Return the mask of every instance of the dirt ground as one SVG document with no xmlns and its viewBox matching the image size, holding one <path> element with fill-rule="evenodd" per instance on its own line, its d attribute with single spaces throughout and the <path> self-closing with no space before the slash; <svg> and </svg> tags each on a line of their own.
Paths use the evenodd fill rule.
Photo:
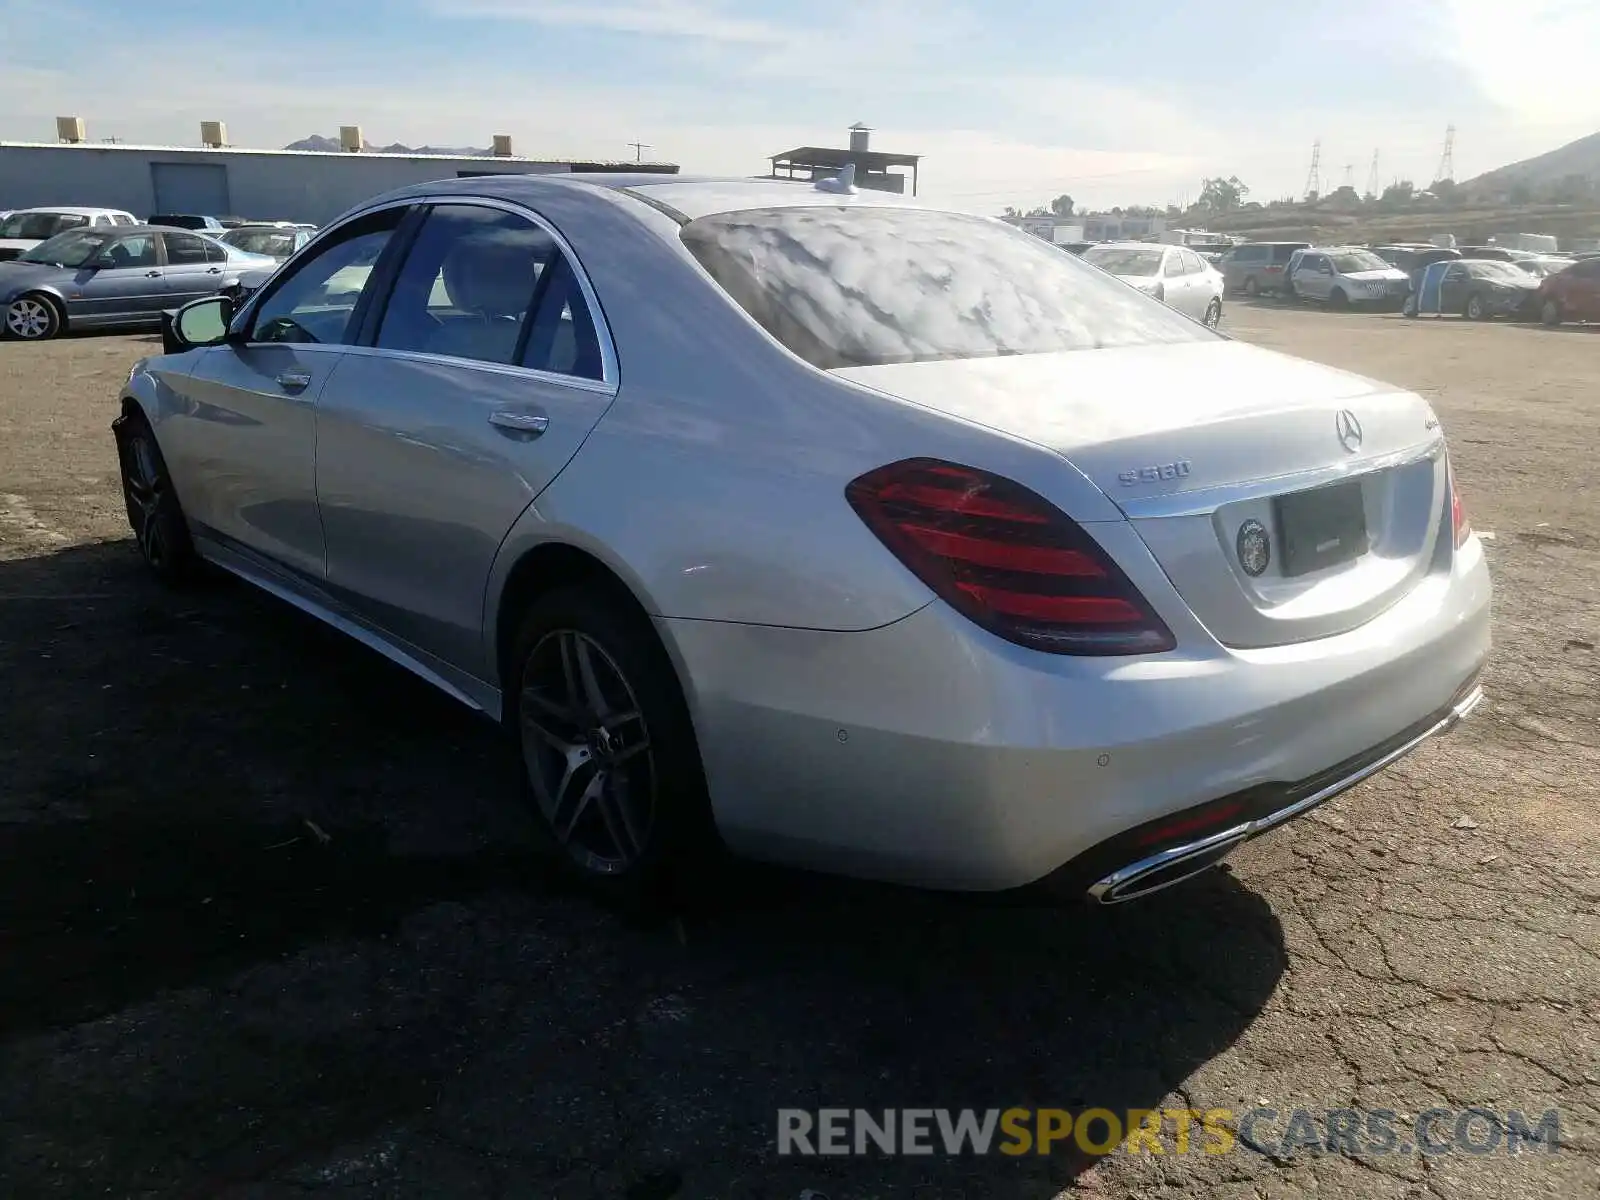
<svg viewBox="0 0 1600 1200">
<path fill-rule="evenodd" d="M 1473 524 L 1485 532 L 1498 592 L 1489 706 L 1457 733 L 1237 855 L 1230 869 L 1108 915 L 1014 909 L 753 870 L 722 911 L 679 927 L 634 927 L 554 888 L 530 865 L 507 758 L 491 729 L 401 672 L 283 607 L 226 581 L 176 595 L 147 581 L 125 529 L 108 426 L 123 373 L 154 339 L 103 336 L 0 349 L 0 1196 L 260 1198 L 317 1195 L 693 1198 L 1051 1197 L 1061 1193 L 1262 1200 L 1600 1196 L 1600 588 L 1600 332 L 1275 309 L 1238 303 L 1225 324 L 1236 336 L 1420 389 L 1441 413 Z M 828 1159 L 774 1155 L 777 1108 L 1010 1106 L 1128 1107 L 1560 1110 L 1560 1151 L 1358 1157 L 1238 1145 L 1230 1154 Z"/>
</svg>

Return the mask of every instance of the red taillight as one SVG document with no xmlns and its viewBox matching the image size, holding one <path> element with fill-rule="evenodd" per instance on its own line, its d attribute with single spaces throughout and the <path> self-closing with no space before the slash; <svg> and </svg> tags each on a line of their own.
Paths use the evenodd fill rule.
<svg viewBox="0 0 1600 1200">
<path fill-rule="evenodd" d="M 1453 469 L 1447 463 L 1447 478 L 1449 490 L 1454 541 L 1454 546 L 1458 549 L 1463 546 L 1471 532 L 1471 527 L 1454 480 Z"/>
<path fill-rule="evenodd" d="M 847 500 L 867 525 L 902 562 L 942 599 L 985 629 L 1009 641 L 1045 652 L 1085 655 L 1114 655 L 1162 652 L 1175 647 L 1172 634 L 1114 562 L 1082 528 L 1040 496 L 1015 482 L 979 470 L 932 459 L 910 459 L 879 468 L 856 479 L 846 489 Z"/>
<path fill-rule="evenodd" d="M 1234 818 L 1241 818 L 1245 807 L 1241 801 L 1227 800 L 1208 805 L 1146 829 L 1134 840 L 1137 845 L 1146 846 L 1167 842 L 1175 842 L 1197 835 L 1208 834 L 1236 822 Z"/>
<path fill-rule="evenodd" d="M 1264 268 L 1265 273 L 1281 273 L 1284 269 L 1284 267 L 1280 265 L 1269 265 Z"/>
</svg>

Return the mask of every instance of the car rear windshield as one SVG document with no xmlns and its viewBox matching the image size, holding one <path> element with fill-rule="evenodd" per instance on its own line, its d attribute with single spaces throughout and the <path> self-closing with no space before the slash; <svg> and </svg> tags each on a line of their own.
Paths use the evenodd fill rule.
<svg viewBox="0 0 1600 1200">
<path fill-rule="evenodd" d="M 1468 262 L 1467 269 L 1474 277 L 1488 280 L 1519 284 L 1525 283 L 1529 277 L 1520 267 L 1511 263 L 1489 260 Z"/>
<path fill-rule="evenodd" d="M 1216 334 L 1044 241 L 996 220 L 918 209 L 817 206 L 742 211 L 695 219 L 680 232 L 685 245 L 728 295 L 773 337 L 799 357 L 823 369 L 1205 340 Z"/>
<path fill-rule="evenodd" d="M 1163 258 L 1162 250 L 1122 247 L 1098 247 L 1087 251 L 1083 258 L 1113 275 L 1140 276 L 1154 276 L 1159 272 Z"/>
<path fill-rule="evenodd" d="M 88 225 L 90 219 L 86 215 L 44 212 L 14 213 L 0 224 L 0 239 L 43 240 L 69 229 Z"/>
<path fill-rule="evenodd" d="M 265 229 L 237 229 L 229 232 L 220 239 L 230 245 L 249 253 L 286 257 L 295 250 L 295 233 L 291 230 Z"/>
</svg>

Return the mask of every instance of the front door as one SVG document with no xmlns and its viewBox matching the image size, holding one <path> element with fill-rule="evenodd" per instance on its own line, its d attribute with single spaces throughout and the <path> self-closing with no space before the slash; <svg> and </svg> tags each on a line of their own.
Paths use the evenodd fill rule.
<svg viewBox="0 0 1600 1200">
<path fill-rule="evenodd" d="M 1459 313 L 1464 309 L 1470 282 L 1469 268 L 1460 263 L 1452 263 L 1443 273 L 1440 288 L 1440 311 L 1448 313 Z"/>
<path fill-rule="evenodd" d="M 165 307 L 164 270 L 160 264 L 156 234 L 145 233 L 118 237 L 107 245 L 93 261 L 90 268 L 80 272 L 67 301 L 68 322 L 84 326 L 158 320 L 160 311 Z"/>
<path fill-rule="evenodd" d="M 517 518 L 566 465 L 610 403 L 616 386 L 602 365 L 601 337 L 574 272 L 546 228 L 521 211 L 464 202 L 434 206 L 423 221 L 382 309 L 371 347 L 350 350 L 318 401 L 317 487 L 327 543 L 327 581 L 330 591 L 388 634 L 459 670 L 485 679 L 482 632 L 487 581 L 498 549 Z"/>
<path fill-rule="evenodd" d="M 174 414 L 163 425 L 163 450 L 175 461 L 173 475 L 190 481 L 183 505 L 197 532 L 253 552 L 278 566 L 320 582 L 324 573 L 324 542 L 316 495 L 317 402 L 360 326 L 367 283 L 407 210 L 401 206 L 355 220 L 327 238 L 316 253 L 282 278 L 274 278 L 246 315 L 240 341 L 204 350 L 190 376 L 174 376 L 173 386 L 183 392 Z"/>
</svg>

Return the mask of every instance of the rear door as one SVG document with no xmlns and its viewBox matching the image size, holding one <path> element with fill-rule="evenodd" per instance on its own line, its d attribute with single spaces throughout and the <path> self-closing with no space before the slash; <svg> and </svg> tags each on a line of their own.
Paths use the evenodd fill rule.
<svg viewBox="0 0 1600 1200">
<path fill-rule="evenodd" d="M 318 401 L 316 482 L 327 547 L 327 587 L 367 621 L 438 661 L 482 678 L 484 599 L 495 554 L 516 519 L 569 462 L 616 394 L 615 359 L 586 284 L 551 229 L 521 208 L 464 199 L 430 208 L 383 304 L 373 309 L 361 348 L 350 350 Z"/>
<path fill-rule="evenodd" d="M 317 436 L 315 402 L 362 324 L 364 301 L 410 208 L 402 204 L 359 217 L 329 235 L 312 254 L 271 280 L 245 314 L 245 341 L 204 350 L 191 375 L 170 377 L 182 400 L 160 429 L 163 450 L 174 466 L 174 477 L 185 481 L 185 510 L 197 532 L 269 560 L 276 566 L 320 583 L 325 571 L 323 530 L 317 508 L 315 462 Z"/>
<path fill-rule="evenodd" d="M 1319 300 L 1326 300 L 1331 290 L 1331 266 L 1323 254 L 1306 253 L 1301 256 L 1295 269 L 1294 279 L 1295 291 L 1301 297 Z"/>
<path fill-rule="evenodd" d="M 160 234 L 166 250 L 165 285 L 167 305 L 173 308 L 216 291 L 222 282 L 224 252 L 197 235 L 175 232 Z"/>
<path fill-rule="evenodd" d="M 1444 271 L 1440 287 L 1440 308 L 1443 313 L 1460 313 L 1465 304 L 1471 281 L 1469 268 L 1464 263 L 1452 263 Z"/>
</svg>

